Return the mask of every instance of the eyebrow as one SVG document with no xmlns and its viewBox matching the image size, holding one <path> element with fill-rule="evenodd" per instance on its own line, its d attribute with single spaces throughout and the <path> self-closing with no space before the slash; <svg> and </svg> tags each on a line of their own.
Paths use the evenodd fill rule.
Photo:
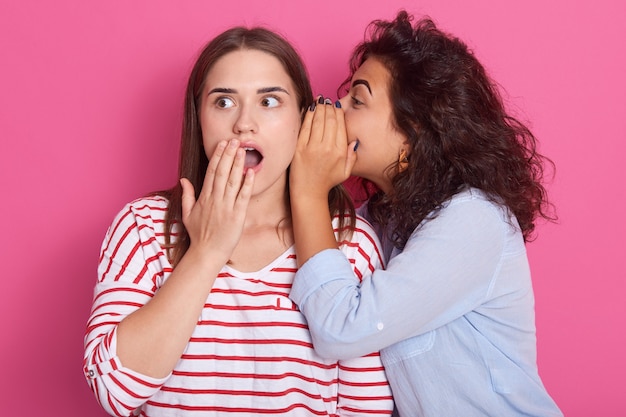
<svg viewBox="0 0 626 417">
<path fill-rule="evenodd" d="M 289 92 L 285 89 L 281 87 L 276 86 L 274 87 L 269 87 L 261 88 L 257 90 L 257 94 L 262 94 L 274 92 L 282 92 L 289 95 Z M 216 93 L 231 94 L 236 94 L 238 90 L 230 88 L 214 88 L 208 92 L 208 95 Z"/>
<path fill-rule="evenodd" d="M 352 82 L 352 86 L 353 88 L 357 86 L 358 85 L 364 85 L 368 90 L 371 96 L 372 92 L 372 91 L 368 81 L 362 79 L 358 79 Z"/>
</svg>

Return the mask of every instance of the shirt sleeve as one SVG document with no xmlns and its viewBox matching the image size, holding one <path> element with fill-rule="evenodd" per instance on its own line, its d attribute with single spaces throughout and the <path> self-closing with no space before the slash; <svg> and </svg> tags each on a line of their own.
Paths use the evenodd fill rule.
<svg viewBox="0 0 626 417">
<path fill-rule="evenodd" d="M 129 416 L 159 389 L 169 377 L 158 379 L 143 375 L 124 367 L 117 356 L 116 349 L 117 326 L 124 318 L 144 305 L 151 299 L 161 282 L 169 264 L 156 237 L 155 222 L 150 213 L 162 211 L 164 207 L 159 207 L 159 201 L 148 200 L 141 203 L 130 204 L 116 216 L 104 239 L 98 269 L 98 282 L 94 291 L 94 299 L 85 337 L 84 372 L 88 383 L 102 407 L 111 415 L 120 416 Z"/>
<path fill-rule="evenodd" d="M 306 262 L 298 271 L 290 295 L 307 319 L 315 347 L 321 356 L 340 359 L 354 357 L 380 350 L 404 339 L 426 333 L 460 317 L 482 303 L 488 296 L 501 260 L 507 228 L 515 227 L 504 219 L 506 210 L 482 198 L 470 197 L 453 199 L 435 218 L 426 222 L 408 241 L 403 251 L 391 260 L 385 270 L 378 269 L 359 283 L 353 279 L 349 261 L 339 250 L 328 249 L 317 254 Z"/>
<path fill-rule="evenodd" d="M 390 416 L 394 405 L 391 392 L 378 351 L 359 357 L 339 361 L 338 380 L 338 416 Z M 340 248 L 351 267 L 351 279 L 356 283 L 368 278 L 378 268 L 382 267 L 382 259 L 378 240 L 370 225 L 361 219 L 357 219 L 356 228 L 350 240 L 341 242 Z"/>
</svg>

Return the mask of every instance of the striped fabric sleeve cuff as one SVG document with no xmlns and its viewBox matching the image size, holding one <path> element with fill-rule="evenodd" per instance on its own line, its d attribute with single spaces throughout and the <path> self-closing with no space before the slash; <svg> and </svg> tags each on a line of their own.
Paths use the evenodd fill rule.
<svg viewBox="0 0 626 417">
<path fill-rule="evenodd" d="M 107 343 L 101 343 L 97 351 L 85 367 L 84 372 L 90 386 L 96 395 L 97 399 L 106 410 L 117 415 L 125 409 L 132 410 L 142 405 L 160 389 L 171 375 L 161 378 L 154 378 L 134 371 L 123 366 L 120 360 L 116 355 L 116 332 L 114 331 Z"/>
</svg>

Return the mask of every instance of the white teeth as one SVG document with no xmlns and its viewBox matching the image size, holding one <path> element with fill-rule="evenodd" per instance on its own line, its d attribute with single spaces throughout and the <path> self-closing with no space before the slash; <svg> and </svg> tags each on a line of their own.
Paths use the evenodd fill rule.
<svg viewBox="0 0 626 417">
<path fill-rule="evenodd" d="M 255 148 L 248 147 L 244 147 L 244 150 L 247 151 L 253 151 L 254 149 Z"/>
</svg>

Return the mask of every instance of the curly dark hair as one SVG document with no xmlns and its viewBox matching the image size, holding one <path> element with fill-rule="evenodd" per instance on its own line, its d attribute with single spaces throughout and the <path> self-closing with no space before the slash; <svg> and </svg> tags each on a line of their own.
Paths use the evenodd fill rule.
<svg viewBox="0 0 626 417">
<path fill-rule="evenodd" d="M 489 77 L 483 67 L 464 42 L 438 29 L 431 19 L 425 17 L 412 25 L 413 16 L 401 10 L 393 21 L 375 20 L 368 26 L 366 39 L 355 48 L 350 63 L 351 74 L 346 83 L 365 60 L 371 57 L 380 61 L 391 73 L 389 89 L 393 109 L 394 127 L 405 135 L 409 144 L 408 169 L 399 170 L 397 162 L 388 168 L 393 187 L 392 192 L 385 194 L 379 191 L 369 199 L 368 210 L 373 220 L 382 226 L 396 247 L 402 249 L 413 232 L 424 220 L 433 218 L 452 196 L 469 186 L 481 189 L 495 202 L 505 205 L 517 219 L 525 240 L 531 240 L 537 216 L 554 221 L 553 206 L 548 202 L 546 190 L 543 185 L 544 162 L 554 167 L 552 161 L 538 153 L 536 138 L 526 126 L 506 112 L 498 87 Z"/>
</svg>

